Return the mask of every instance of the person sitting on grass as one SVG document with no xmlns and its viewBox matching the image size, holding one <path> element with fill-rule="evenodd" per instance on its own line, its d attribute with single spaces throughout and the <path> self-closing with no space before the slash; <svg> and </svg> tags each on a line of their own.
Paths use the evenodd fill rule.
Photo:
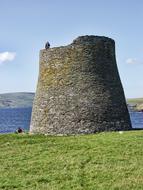
<svg viewBox="0 0 143 190">
<path fill-rule="evenodd" d="M 22 128 L 19 127 L 16 131 L 16 133 L 23 133 L 24 132 Z"/>
</svg>

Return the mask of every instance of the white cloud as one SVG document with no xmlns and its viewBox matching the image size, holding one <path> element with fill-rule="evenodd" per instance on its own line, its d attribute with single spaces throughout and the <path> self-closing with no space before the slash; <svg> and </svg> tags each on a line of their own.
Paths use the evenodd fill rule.
<svg viewBox="0 0 143 190">
<path fill-rule="evenodd" d="M 15 59 L 16 53 L 14 52 L 4 52 L 0 53 L 0 64 L 2 64 L 2 63 L 7 61 L 11 61 Z"/>
<path fill-rule="evenodd" d="M 135 58 L 128 58 L 126 61 L 127 64 L 143 64 L 143 62 L 138 60 Z"/>
<path fill-rule="evenodd" d="M 136 60 L 138 59 L 132 58 L 128 58 L 126 61 L 127 64 L 135 64 L 140 63 Z"/>
</svg>

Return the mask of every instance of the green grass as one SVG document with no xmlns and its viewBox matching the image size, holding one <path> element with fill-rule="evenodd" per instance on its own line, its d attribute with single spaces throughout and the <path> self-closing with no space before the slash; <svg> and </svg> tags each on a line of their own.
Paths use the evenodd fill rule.
<svg viewBox="0 0 143 190">
<path fill-rule="evenodd" d="M 22 135 L 17 134 L 0 135 L 0 189 L 11 190 L 15 189 L 22 190 L 77 190 L 143 190 L 143 131 L 131 131 L 129 132 L 124 132 L 120 134 L 117 132 L 101 133 L 93 135 L 77 136 L 53 137 L 41 135 L 31 135 L 26 134 Z"/>
</svg>

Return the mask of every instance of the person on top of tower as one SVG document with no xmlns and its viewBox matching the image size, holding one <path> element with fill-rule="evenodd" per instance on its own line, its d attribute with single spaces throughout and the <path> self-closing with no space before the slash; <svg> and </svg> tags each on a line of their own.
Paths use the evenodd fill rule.
<svg viewBox="0 0 143 190">
<path fill-rule="evenodd" d="M 50 48 L 50 43 L 47 41 L 45 45 L 45 48 L 46 50 Z"/>
</svg>

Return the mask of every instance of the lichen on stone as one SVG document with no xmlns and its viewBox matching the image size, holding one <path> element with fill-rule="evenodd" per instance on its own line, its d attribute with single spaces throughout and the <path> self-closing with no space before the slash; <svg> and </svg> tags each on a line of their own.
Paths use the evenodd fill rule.
<svg viewBox="0 0 143 190">
<path fill-rule="evenodd" d="M 33 133 L 58 134 L 88 134 L 103 131 L 128 130 L 131 129 L 131 125 L 124 94 L 118 71 L 115 56 L 115 42 L 111 38 L 96 36 L 81 36 L 74 40 L 70 45 L 42 50 L 40 52 L 40 67 L 39 76 L 36 94 L 33 106 L 31 125 L 33 127 L 29 130 Z"/>
</svg>

